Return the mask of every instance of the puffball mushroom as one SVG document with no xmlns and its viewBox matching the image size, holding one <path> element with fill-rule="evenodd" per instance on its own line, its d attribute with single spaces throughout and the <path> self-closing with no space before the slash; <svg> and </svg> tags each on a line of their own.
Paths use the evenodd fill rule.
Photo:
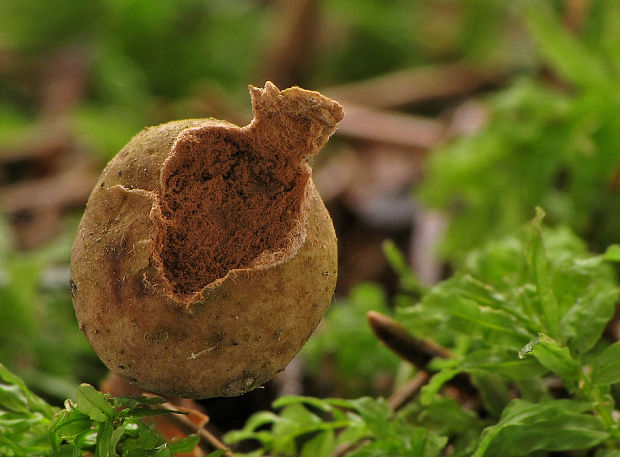
<svg viewBox="0 0 620 457">
<path fill-rule="evenodd" d="M 76 315 L 82 332 L 106 366 L 120 377 L 150 392 L 196 398 L 240 395 L 263 384 L 281 371 L 302 347 L 326 311 L 333 295 L 337 273 L 337 242 L 331 219 L 312 181 L 309 159 L 323 147 L 343 116 L 342 106 L 321 94 L 296 87 L 281 91 L 269 81 L 263 88 L 250 87 L 254 118 L 245 128 L 215 119 L 181 120 L 143 129 L 106 166 L 89 198 L 72 251 L 71 286 Z"/>
</svg>

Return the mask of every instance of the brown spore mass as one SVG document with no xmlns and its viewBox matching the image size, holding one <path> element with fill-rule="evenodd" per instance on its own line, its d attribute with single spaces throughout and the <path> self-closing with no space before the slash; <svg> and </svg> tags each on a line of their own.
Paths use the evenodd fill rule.
<svg viewBox="0 0 620 457">
<path fill-rule="evenodd" d="M 160 203 L 163 225 L 163 234 L 160 254 L 165 274 L 175 294 L 184 295 L 196 293 L 212 282 L 225 276 L 229 270 L 252 267 L 261 253 L 281 251 L 290 241 L 290 234 L 299 215 L 309 173 L 307 166 L 302 166 L 303 159 L 285 154 L 273 154 L 261 149 L 261 142 L 253 141 L 254 130 L 211 126 L 186 130 L 179 138 L 162 170 Z"/>
</svg>

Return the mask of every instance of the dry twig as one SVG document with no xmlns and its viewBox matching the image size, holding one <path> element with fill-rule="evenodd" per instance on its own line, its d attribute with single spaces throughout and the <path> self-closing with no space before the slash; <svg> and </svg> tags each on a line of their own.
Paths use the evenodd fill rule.
<svg viewBox="0 0 620 457">
<path fill-rule="evenodd" d="M 429 149 L 438 146 L 444 138 L 446 129 L 443 123 L 432 119 L 400 113 L 373 110 L 362 106 L 344 102 L 345 118 L 339 125 L 338 134 L 362 140 L 380 142 L 418 149 Z"/>
<path fill-rule="evenodd" d="M 91 164 L 84 162 L 55 175 L 30 180 L 0 187 L 0 203 L 6 212 L 12 214 L 29 211 L 33 212 L 54 209 L 61 209 L 84 204 L 88 197 L 96 180 L 96 171 Z"/>
<path fill-rule="evenodd" d="M 420 371 L 404 385 L 393 393 L 387 401 L 390 408 L 394 411 L 398 411 L 410 400 L 414 397 L 421 388 L 423 386 L 427 383 L 431 376 L 425 371 Z"/>
<path fill-rule="evenodd" d="M 318 9 L 318 2 L 314 0 L 280 0 L 276 4 L 279 26 L 273 29 L 280 31 L 279 35 L 275 36 L 275 40 L 267 50 L 269 55 L 265 59 L 267 63 L 263 71 L 265 79 L 273 81 L 279 86 L 287 87 L 295 84 L 299 84 L 310 62 L 316 37 L 319 16 Z"/>
<path fill-rule="evenodd" d="M 409 334 L 404 326 L 388 316 L 384 314 L 374 311 L 369 311 L 367 314 L 368 321 L 372 329 L 381 342 L 385 344 L 387 347 L 404 360 L 409 362 L 419 370 L 424 370 L 429 362 L 435 357 L 450 358 L 453 356 L 448 349 L 444 348 L 429 340 L 416 338 Z"/>
<path fill-rule="evenodd" d="M 447 349 L 429 340 L 416 338 L 409 334 L 404 326 L 388 316 L 378 312 L 371 311 L 366 314 L 371 327 L 379 339 L 383 343 L 398 356 L 414 365 L 418 370 L 422 371 L 426 370 L 427 365 L 434 357 L 448 358 L 452 358 L 452 353 Z M 446 383 L 453 387 L 466 398 L 476 396 L 477 389 L 473 386 L 469 375 L 465 373 L 459 373 Z"/>
<path fill-rule="evenodd" d="M 564 21 L 566 26 L 572 33 L 577 34 L 579 33 L 589 13 L 591 6 L 591 0 L 566 0 L 565 5 L 565 10 Z"/>
<path fill-rule="evenodd" d="M 223 457 L 234 457 L 234 455 L 225 444 L 220 441 L 217 437 L 204 428 L 206 421 L 208 421 L 208 417 L 204 420 L 198 423 L 194 423 L 186 414 L 167 414 L 164 418 L 182 432 L 188 434 L 197 434 L 200 438 L 198 445 L 202 450 L 208 454 L 214 450 L 224 450 Z M 165 404 L 155 406 L 175 410 L 183 411 L 184 409 L 170 403 L 163 403 Z M 188 411 L 191 415 L 191 410 Z"/>
<path fill-rule="evenodd" d="M 444 65 L 425 66 L 408 69 L 359 82 L 324 89 L 321 92 L 342 102 L 348 102 L 382 109 L 393 108 L 433 99 L 451 97 L 469 93 L 488 85 L 497 83 L 503 79 L 503 72 L 475 66 L 467 63 L 458 62 Z"/>
</svg>

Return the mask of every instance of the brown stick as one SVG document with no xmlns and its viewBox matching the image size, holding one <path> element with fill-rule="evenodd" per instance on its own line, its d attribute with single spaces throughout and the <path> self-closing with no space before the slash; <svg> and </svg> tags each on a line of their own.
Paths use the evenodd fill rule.
<svg viewBox="0 0 620 457">
<path fill-rule="evenodd" d="M 452 353 L 447 349 L 429 340 L 416 338 L 409 334 L 404 326 L 388 316 L 378 312 L 371 311 L 367 313 L 367 318 L 371 327 L 380 341 L 401 358 L 415 366 L 418 370 L 422 371 L 426 370 L 426 366 L 434 357 L 448 358 L 452 358 Z M 465 373 L 460 373 L 446 383 L 457 388 L 468 396 L 474 395 L 478 390 L 473 386 L 469 375 Z"/>
<path fill-rule="evenodd" d="M 396 412 L 402 408 L 428 381 L 430 379 L 430 375 L 425 371 L 420 371 L 404 385 L 390 396 L 387 402 L 391 409 Z"/>
<path fill-rule="evenodd" d="M 416 338 L 409 334 L 404 326 L 388 316 L 384 314 L 374 311 L 368 311 L 367 316 L 368 322 L 379 340 L 402 359 L 411 363 L 419 370 L 424 370 L 429 362 L 436 357 L 451 358 L 452 354 L 449 350 L 429 340 Z"/>
<path fill-rule="evenodd" d="M 48 160 L 59 155 L 69 147 L 71 139 L 68 129 L 64 123 L 60 121 L 48 121 L 42 122 L 32 128 L 17 144 L 13 145 L 0 144 L 0 166 L 20 162 L 30 162 Z"/>
<path fill-rule="evenodd" d="M 280 0 L 274 3 L 275 12 L 277 17 L 275 29 L 276 33 L 272 36 L 272 42 L 267 49 L 266 64 L 262 71 L 264 79 L 274 81 L 279 87 L 288 87 L 295 84 L 301 84 L 304 75 L 311 61 L 318 32 L 319 12 L 319 3 L 315 0 Z"/>
<path fill-rule="evenodd" d="M 432 119 L 400 113 L 374 110 L 358 105 L 344 102 L 343 105 L 345 113 L 345 118 L 340 124 L 337 132 L 342 135 L 362 140 L 378 142 L 413 148 L 430 149 L 440 144 L 445 137 L 446 128 L 443 123 Z"/>
<path fill-rule="evenodd" d="M 343 443 L 337 447 L 332 453 L 332 457 L 342 457 L 351 452 L 357 449 L 363 445 L 371 441 L 367 439 L 363 439 L 363 440 L 351 443 Z"/>
<path fill-rule="evenodd" d="M 6 212 L 12 214 L 24 211 L 41 211 L 53 209 L 62 209 L 73 206 L 84 205 L 97 179 L 97 173 L 93 165 L 89 163 L 78 163 L 65 171 L 46 177 L 34 179 L 5 186 L 0 186 L 0 204 Z"/>
<path fill-rule="evenodd" d="M 393 108 L 422 101 L 465 94 L 490 84 L 499 82 L 503 77 L 503 72 L 489 69 L 462 62 L 450 64 L 418 67 L 404 70 L 364 81 L 323 89 L 321 92 L 342 102 L 349 102 L 364 105 L 375 108 Z"/>
<path fill-rule="evenodd" d="M 199 426 L 193 422 L 184 414 L 168 414 L 163 417 L 181 431 L 188 434 L 197 434 L 200 438 L 198 445 L 202 450 L 208 454 L 215 450 L 224 450 L 223 457 L 235 457 L 228 447 L 215 436 L 208 431 L 203 426 Z M 170 403 L 166 403 L 156 406 L 174 410 L 179 410 L 179 407 Z"/>
<path fill-rule="evenodd" d="M 609 182 L 609 189 L 614 192 L 617 192 L 620 188 L 620 162 L 619 160 L 615 167 L 614 172 Z"/>
<path fill-rule="evenodd" d="M 566 0 L 565 5 L 565 10 L 564 21 L 567 28 L 574 34 L 578 34 L 581 30 L 584 23 L 589 13 L 591 6 L 590 0 Z"/>
<path fill-rule="evenodd" d="M 409 252 L 409 260 L 412 267 L 420 281 L 424 285 L 429 286 L 437 283 L 441 279 L 442 269 L 442 263 L 437 255 L 437 248 L 443 237 L 447 227 L 447 220 L 446 216 L 437 210 L 433 210 L 423 207 L 415 207 L 415 211 L 413 217 L 413 226 L 415 229 L 410 241 Z"/>
</svg>

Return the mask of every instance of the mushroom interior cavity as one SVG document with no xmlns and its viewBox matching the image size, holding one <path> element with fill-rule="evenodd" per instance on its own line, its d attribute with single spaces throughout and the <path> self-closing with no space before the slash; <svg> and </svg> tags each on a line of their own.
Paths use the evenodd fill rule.
<svg viewBox="0 0 620 457">
<path fill-rule="evenodd" d="M 261 150 L 262 143 L 253 138 L 251 129 L 208 125 L 203 127 L 188 129 L 181 133 L 161 171 L 161 189 L 159 197 L 161 224 L 160 241 L 156 248 L 173 293 L 186 296 L 194 294 L 234 269 L 260 267 L 261 259 L 281 259 L 293 254 L 292 250 L 298 246 L 303 233 L 299 229 L 305 190 L 310 174 L 309 168 L 303 159 L 294 160 L 290 155 Z"/>
</svg>

